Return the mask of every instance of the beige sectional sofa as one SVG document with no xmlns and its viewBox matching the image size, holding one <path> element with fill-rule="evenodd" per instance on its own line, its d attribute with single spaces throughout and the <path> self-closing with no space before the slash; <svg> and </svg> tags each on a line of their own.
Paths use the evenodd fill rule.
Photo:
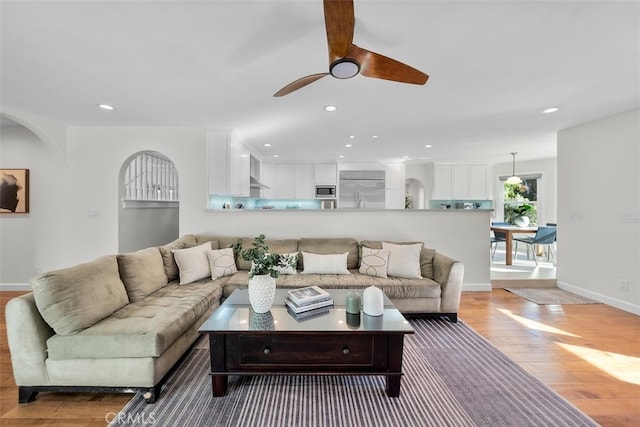
<svg viewBox="0 0 640 427">
<path fill-rule="evenodd" d="M 223 300 L 236 289 L 247 287 L 250 265 L 236 254 L 235 265 L 238 271 L 215 279 L 207 277 L 180 285 L 180 273 L 173 252 L 204 245 L 212 250 L 227 248 L 239 241 L 247 248 L 254 239 L 223 236 L 188 235 L 161 247 L 154 247 L 131 253 L 106 256 L 87 263 L 42 274 L 31 280 L 32 292 L 10 300 L 6 307 L 7 333 L 15 381 L 19 388 L 19 402 L 31 402 L 40 391 L 140 392 L 149 403 L 154 402 L 167 375 L 198 337 L 198 329 Z M 298 274 L 284 274 L 277 278 L 277 287 L 290 289 L 316 284 L 326 289 L 340 288 L 361 289 L 374 284 L 382 289 L 402 313 L 447 317 L 455 323 L 460 299 L 464 268 L 461 263 L 428 248 L 420 249 L 417 269 L 422 278 L 376 277 L 359 272 L 364 248 L 381 249 L 382 241 L 359 241 L 349 238 L 301 238 L 266 241 L 271 251 L 277 253 L 346 254 L 348 274 L 304 274 L 304 256 L 298 257 Z"/>
</svg>

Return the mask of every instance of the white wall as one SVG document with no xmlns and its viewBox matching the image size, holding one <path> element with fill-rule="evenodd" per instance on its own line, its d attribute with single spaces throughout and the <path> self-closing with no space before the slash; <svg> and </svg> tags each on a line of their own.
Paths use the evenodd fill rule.
<svg viewBox="0 0 640 427">
<path fill-rule="evenodd" d="M 146 150 L 162 152 L 175 163 L 179 174 L 180 204 L 189 207 L 180 211 L 181 228 L 189 221 L 196 209 L 203 213 L 206 201 L 206 156 L 205 133 L 203 129 L 166 127 L 150 128 L 128 127 L 68 127 L 66 142 L 60 144 L 68 152 L 55 152 L 55 144 L 44 144 L 26 130 L 18 127 L 16 131 L 3 131 L 0 147 L 2 152 L 1 167 L 25 167 L 31 169 L 31 213 L 21 218 L 2 216 L 0 220 L 2 235 L 2 252 L 0 256 L 0 281 L 6 290 L 7 284 L 26 283 L 35 273 L 36 268 L 45 271 L 91 260 L 99 256 L 118 252 L 118 176 L 121 166 L 131 154 Z M 89 218 L 89 210 L 98 211 L 98 218 Z M 30 117 L 30 124 L 37 126 L 39 121 Z"/>
<path fill-rule="evenodd" d="M 558 135 L 558 198 L 558 257 L 557 276 L 560 286 L 640 315 L 640 213 L 640 110 L 635 110 L 562 131 Z M 629 291 L 620 290 L 619 280 L 629 280 Z"/>
<path fill-rule="evenodd" d="M 30 212 L 25 214 L 0 214 L 0 283 L 7 284 L 23 283 L 37 271 L 49 267 L 45 261 L 51 254 L 60 250 L 57 244 L 57 230 L 54 226 L 63 214 L 64 204 L 57 203 L 66 199 L 66 194 L 70 179 L 66 166 L 66 160 L 63 153 L 57 152 L 53 145 L 47 145 L 36 135 L 22 126 L 0 127 L 0 168 L 26 168 L 30 170 Z M 48 245 L 38 245 L 42 238 Z"/>
<path fill-rule="evenodd" d="M 544 225 L 548 222 L 557 222 L 557 188 L 558 160 L 553 158 L 519 162 L 516 155 L 516 175 L 520 176 L 524 175 L 541 173 L 542 177 L 538 183 L 538 209 L 537 222 Z M 500 182 L 499 177 L 512 174 L 513 168 L 513 162 L 494 165 L 492 169 L 492 178 L 491 183 L 493 190 L 494 198 L 495 218 L 502 221 L 503 203 L 502 197 L 503 193 L 503 182 Z M 566 167 L 563 163 L 562 168 Z"/>
</svg>

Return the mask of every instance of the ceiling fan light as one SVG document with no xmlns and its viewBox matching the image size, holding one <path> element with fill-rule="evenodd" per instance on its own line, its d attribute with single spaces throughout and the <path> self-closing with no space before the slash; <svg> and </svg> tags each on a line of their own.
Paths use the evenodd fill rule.
<svg viewBox="0 0 640 427">
<path fill-rule="evenodd" d="M 351 78 L 358 74 L 360 70 L 360 66 L 355 60 L 348 58 L 343 58 L 332 63 L 330 68 L 330 72 L 332 76 L 340 79 L 346 79 Z"/>
</svg>

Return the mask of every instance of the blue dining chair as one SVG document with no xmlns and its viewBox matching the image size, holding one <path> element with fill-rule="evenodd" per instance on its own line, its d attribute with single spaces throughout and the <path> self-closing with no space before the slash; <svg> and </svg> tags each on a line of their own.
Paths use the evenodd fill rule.
<svg viewBox="0 0 640 427">
<path fill-rule="evenodd" d="M 517 258 L 517 249 L 518 241 L 527 244 L 527 255 L 528 257 L 530 247 L 532 249 L 534 260 L 537 267 L 538 263 L 535 248 L 536 245 L 544 246 L 548 249 L 547 256 L 549 260 L 553 257 L 555 261 L 555 257 L 553 254 L 552 246 L 556 239 L 556 227 L 539 226 L 534 236 L 522 237 L 514 237 L 515 245 L 515 253 Z"/>
<path fill-rule="evenodd" d="M 506 243 L 506 233 L 498 231 L 493 231 L 493 235 L 490 239 L 490 247 L 492 248 L 492 252 L 491 257 L 494 258 L 497 248 L 497 244 L 501 242 Z M 507 222 L 491 222 L 492 226 L 508 226 L 511 225 Z"/>
</svg>

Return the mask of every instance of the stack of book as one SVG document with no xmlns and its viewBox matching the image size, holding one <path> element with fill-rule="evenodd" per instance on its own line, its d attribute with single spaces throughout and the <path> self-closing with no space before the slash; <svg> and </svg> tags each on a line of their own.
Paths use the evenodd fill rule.
<svg viewBox="0 0 640 427">
<path fill-rule="evenodd" d="M 329 293 L 317 286 L 311 286 L 303 288 L 288 291 L 288 295 L 285 299 L 285 303 L 290 314 L 297 319 L 305 318 L 329 312 L 334 303 L 333 299 Z"/>
</svg>

